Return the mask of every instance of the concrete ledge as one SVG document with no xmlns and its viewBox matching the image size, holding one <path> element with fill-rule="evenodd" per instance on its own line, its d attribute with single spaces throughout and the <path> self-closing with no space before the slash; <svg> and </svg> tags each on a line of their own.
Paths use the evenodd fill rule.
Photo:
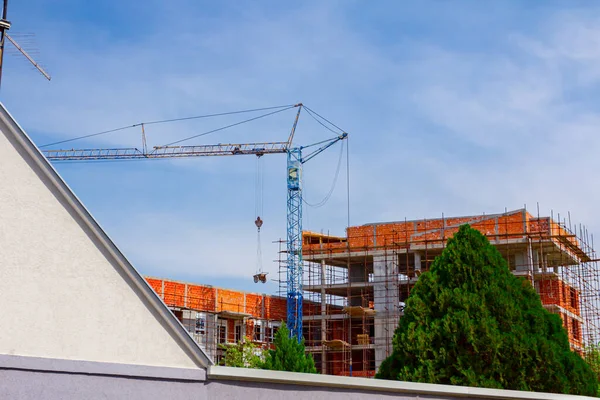
<svg viewBox="0 0 600 400">
<path fill-rule="evenodd" d="M 89 375 L 102 375 L 124 377 L 164 380 L 191 381 L 206 381 L 206 371 L 201 368 L 195 369 L 164 367 L 140 365 L 84 361 L 8 355 L 0 355 L 0 369 L 24 370 L 29 371 Z"/>
<path fill-rule="evenodd" d="M 460 397 L 491 399 L 564 400 L 574 400 L 595 399 L 591 397 L 508 390 L 503 390 L 458 386 L 382 380 L 314 374 L 295 373 L 287 372 L 215 366 L 210 366 L 208 370 L 208 380 L 228 380 L 271 383 L 275 384 L 312 386 L 316 389 L 325 387 L 343 389 L 355 391 L 408 393 L 428 396 L 437 395 L 445 398 Z"/>
</svg>

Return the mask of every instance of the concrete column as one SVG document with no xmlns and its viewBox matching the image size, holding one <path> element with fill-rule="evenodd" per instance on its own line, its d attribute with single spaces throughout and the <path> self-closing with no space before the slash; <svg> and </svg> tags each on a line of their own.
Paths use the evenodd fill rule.
<svg viewBox="0 0 600 400">
<path fill-rule="evenodd" d="M 218 332 L 217 325 L 217 315 L 210 313 L 206 313 L 206 326 L 205 341 L 204 348 L 207 353 L 211 359 L 215 360 L 217 347 L 217 336 Z"/>
<path fill-rule="evenodd" d="M 219 311 L 218 300 L 218 288 L 215 288 L 215 304 L 214 311 L 217 312 Z"/>
<path fill-rule="evenodd" d="M 533 272 L 533 255 L 529 247 L 527 250 L 519 253 L 515 253 L 515 271 L 528 271 Z"/>
<path fill-rule="evenodd" d="M 532 285 L 534 284 L 534 269 L 537 262 L 537 253 L 534 253 L 532 247 L 531 242 L 529 242 L 525 251 L 515 254 L 515 271 L 525 271 L 529 272 Z"/>
<path fill-rule="evenodd" d="M 422 271 L 421 258 L 421 254 L 416 252 L 414 254 L 414 267 L 415 273 L 419 273 Z"/>
<path fill-rule="evenodd" d="M 187 307 L 188 291 L 188 286 L 189 285 L 185 284 L 184 289 L 184 307 L 188 308 Z"/>
<path fill-rule="evenodd" d="M 353 265 L 351 263 L 348 267 L 348 279 L 350 283 L 350 286 L 352 286 L 352 283 L 362 283 L 367 281 L 367 277 L 365 273 L 365 268 L 363 264 L 357 264 Z M 351 306 L 363 306 L 361 297 L 350 297 L 348 304 Z"/>
<path fill-rule="evenodd" d="M 321 260 L 321 324 L 321 343 L 322 349 L 321 353 L 322 361 L 322 373 L 325 374 L 327 373 L 326 368 L 326 349 L 323 342 L 327 340 L 327 335 L 326 331 L 327 327 L 326 314 L 326 294 L 325 290 L 326 278 L 326 267 L 325 260 Z"/>
<path fill-rule="evenodd" d="M 528 270 L 530 273 L 533 280 L 534 265 L 535 267 L 534 260 L 534 252 L 531 243 L 531 241 L 529 241 L 527 250 L 528 252 Z"/>
<path fill-rule="evenodd" d="M 382 255 L 373 257 L 373 265 L 374 307 L 376 312 L 374 320 L 375 335 L 374 339 L 375 349 L 375 366 L 377 370 L 384 359 L 391 353 L 392 347 L 392 338 L 399 321 L 399 310 L 398 269 L 396 255 Z"/>
<path fill-rule="evenodd" d="M 537 250 L 532 250 L 532 271 L 537 272 L 541 272 L 544 267 L 544 256 L 539 249 Z"/>
</svg>

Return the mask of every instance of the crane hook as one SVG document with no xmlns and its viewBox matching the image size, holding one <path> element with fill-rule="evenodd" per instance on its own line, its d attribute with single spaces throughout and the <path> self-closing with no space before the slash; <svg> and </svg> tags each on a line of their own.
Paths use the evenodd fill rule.
<svg viewBox="0 0 600 400">
<path fill-rule="evenodd" d="M 263 220 L 262 220 L 259 215 L 255 221 L 255 224 L 257 227 L 259 231 L 263 224 Z"/>
</svg>

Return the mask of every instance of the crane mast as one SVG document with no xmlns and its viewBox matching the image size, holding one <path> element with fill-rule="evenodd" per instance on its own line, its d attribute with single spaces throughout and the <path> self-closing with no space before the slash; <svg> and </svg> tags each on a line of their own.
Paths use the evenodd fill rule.
<svg viewBox="0 0 600 400">
<path fill-rule="evenodd" d="M 300 148 L 289 149 L 287 156 L 287 258 L 287 271 L 286 275 L 287 283 L 287 325 L 291 335 L 297 337 L 300 342 L 302 335 L 303 295 L 302 232 L 302 184 L 301 180 L 302 172 L 302 152 Z"/>
<path fill-rule="evenodd" d="M 310 145 L 293 147 L 292 142 L 302 106 L 302 103 L 295 105 L 299 108 L 287 142 L 258 142 L 252 143 L 180 146 L 156 146 L 147 152 L 145 145 L 141 150 L 137 148 L 111 148 L 47 150 L 42 151 L 48 160 L 54 162 L 83 161 L 154 159 L 194 157 L 251 155 L 262 156 L 266 154 L 287 154 L 287 235 L 286 239 L 287 267 L 286 281 L 287 300 L 287 325 L 291 336 L 296 337 L 299 342 L 302 338 L 303 294 L 302 228 L 302 168 L 303 164 L 339 141 L 347 138 L 347 132 L 336 137 Z M 303 157 L 303 149 L 315 147 L 319 146 L 307 155 Z M 145 144 L 145 132 L 143 135 Z"/>
</svg>

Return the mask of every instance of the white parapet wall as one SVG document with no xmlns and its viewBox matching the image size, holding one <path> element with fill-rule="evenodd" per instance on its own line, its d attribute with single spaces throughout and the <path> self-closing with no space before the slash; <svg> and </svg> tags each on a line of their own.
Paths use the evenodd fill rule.
<svg viewBox="0 0 600 400">
<path fill-rule="evenodd" d="M 576 400 L 595 399 L 591 397 L 544 393 L 445 385 L 406 382 L 313 374 L 296 373 L 216 366 L 211 366 L 208 370 L 208 398 L 231 399 L 237 398 L 252 399 L 278 399 L 291 398 L 295 400 L 308 399 L 312 400 L 363 399 L 429 399 L 434 400 L 469 399 L 503 399 L 526 400 Z"/>
</svg>

